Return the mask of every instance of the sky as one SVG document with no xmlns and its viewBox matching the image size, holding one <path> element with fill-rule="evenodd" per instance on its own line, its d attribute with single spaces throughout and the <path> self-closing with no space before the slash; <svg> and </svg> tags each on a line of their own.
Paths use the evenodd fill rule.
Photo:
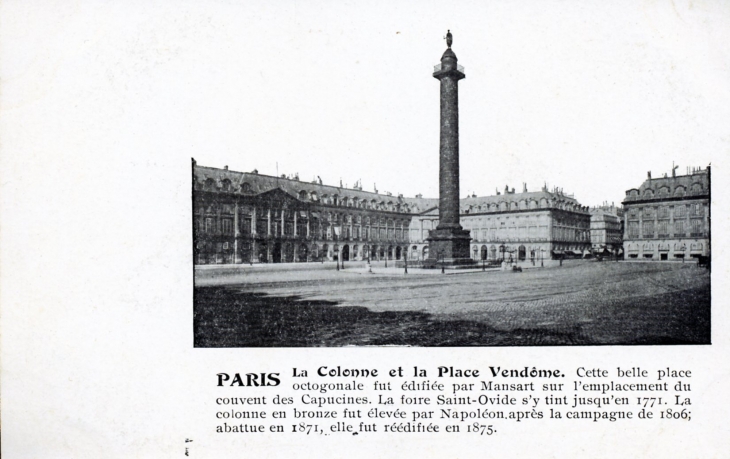
<svg viewBox="0 0 730 459">
<path fill-rule="evenodd" d="M 209 0 L 141 2 L 32 2 L 14 4 L 16 21 L 5 26 L 25 40 L 21 48 L 4 47 L 6 96 L 4 103 L 22 117 L 24 108 L 35 105 L 32 123 L 38 123 L 40 111 L 48 114 L 45 146 L 53 144 L 55 133 L 68 133 L 62 147 L 82 161 L 100 161 L 108 167 L 163 167 L 195 158 L 198 164 L 273 175 L 298 173 L 304 181 L 320 176 L 325 183 L 352 185 L 361 179 L 364 189 L 438 198 L 439 84 L 431 75 L 446 47 L 444 37 L 448 28 L 454 35 L 453 49 L 467 76 L 459 82 L 461 194 L 490 195 L 508 185 L 520 191 L 525 182 L 529 191 L 558 186 L 587 206 L 621 201 L 627 189 L 640 186 L 649 170 L 658 177 L 677 164 L 679 173 L 720 160 L 730 153 L 730 3 L 719 1 L 496 1 L 266 2 Z"/>
</svg>

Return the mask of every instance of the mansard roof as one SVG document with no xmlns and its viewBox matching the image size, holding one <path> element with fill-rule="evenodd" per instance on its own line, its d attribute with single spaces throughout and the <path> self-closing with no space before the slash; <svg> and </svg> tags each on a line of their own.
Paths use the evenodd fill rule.
<svg viewBox="0 0 730 459">
<path fill-rule="evenodd" d="M 392 203 L 393 211 L 402 212 L 419 212 L 434 205 L 428 205 L 428 200 L 377 193 L 350 188 L 333 186 L 286 178 L 279 178 L 262 174 L 241 172 L 195 165 L 193 171 L 194 186 L 196 190 L 233 193 L 244 195 L 255 195 L 277 188 L 290 195 L 300 199 L 310 201 L 315 200 L 320 202 L 323 198 L 336 196 L 340 199 L 356 200 L 360 202 L 374 202 L 387 205 Z"/>
<path fill-rule="evenodd" d="M 305 201 L 319 201 L 336 196 L 340 200 L 346 199 L 364 202 L 382 204 L 387 207 L 378 210 L 415 214 L 422 214 L 437 208 L 439 204 L 439 198 L 405 197 L 371 192 L 350 188 L 333 186 L 286 178 L 281 178 L 255 173 L 249 173 L 196 165 L 193 169 L 194 186 L 196 190 L 231 193 L 245 195 L 256 195 L 277 189 L 295 198 Z M 558 192 L 552 192 L 545 189 L 536 192 L 510 193 L 488 196 L 460 198 L 460 213 L 472 213 L 494 211 L 490 206 L 495 205 L 499 207 L 501 203 L 506 203 L 511 210 L 513 202 L 520 208 L 528 208 L 533 201 L 538 207 L 542 207 L 541 201 L 545 200 L 550 208 L 564 208 L 572 211 L 587 212 L 588 208 L 580 205 L 574 197 Z"/>
<path fill-rule="evenodd" d="M 710 187 L 709 167 L 706 169 L 702 169 L 690 174 L 672 177 L 668 176 L 653 178 L 649 177 L 643 182 L 639 188 L 633 188 L 626 191 L 626 196 L 624 202 L 639 201 L 650 199 L 659 199 L 673 197 L 698 196 L 704 196 L 709 195 Z"/>
</svg>

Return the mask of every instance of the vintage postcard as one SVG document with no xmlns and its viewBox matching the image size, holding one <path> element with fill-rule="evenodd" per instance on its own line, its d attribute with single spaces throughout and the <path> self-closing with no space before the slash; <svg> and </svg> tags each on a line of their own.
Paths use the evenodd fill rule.
<svg viewBox="0 0 730 459">
<path fill-rule="evenodd" d="M 2 455 L 9 458 L 82 457 L 481 457 L 492 454 L 520 457 L 725 457 L 730 446 L 724 413 L 728 406 L 727 269 L 727 164 L 730 142 L 730 5 L 724 1 L 660 2 L 497 1 L 340 3 L 329 1 L 264 3 L 241 0 L 71 3 L 39 0 L 0 5 L 0 296 L 2 336 Z"/>
</svg>

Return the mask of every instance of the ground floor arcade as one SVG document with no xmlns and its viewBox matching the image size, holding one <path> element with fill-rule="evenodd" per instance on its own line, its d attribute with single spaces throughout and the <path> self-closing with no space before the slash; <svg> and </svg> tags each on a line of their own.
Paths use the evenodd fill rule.
<svg viewBox="0 0 730 459">
<path fill-rule="evenodd" d="M 402 259 L 406 256 L 407 244 L 395 242 L 374 243 L 349 241 L 312 241 L 277 238 L 260 238 L 229 241 L 203 241 L 196 244 L 195 261 L 196 265 L 213 264 L 271 263 L 297 263 L 335 261 L 360 261 L 371 260 L 375 261 L 390 260 L 396 261 Z"/>
</svg>

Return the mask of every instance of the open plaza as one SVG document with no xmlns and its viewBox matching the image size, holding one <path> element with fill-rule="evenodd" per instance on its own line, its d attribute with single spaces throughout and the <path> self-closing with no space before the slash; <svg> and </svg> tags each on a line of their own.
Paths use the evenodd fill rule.
<svg viewBox="0 0 730 459">
<path fill-rule="evenodd" d="M 334 263 L 219 266 L 195 267 L 194 331 L 196 347 L 377 346 L 386 345 L 417 346 L 484 346 L 710 344 L 710 272 L 694 263 L 599 262 L 594 260 L 565 260 L 562 266 L 553 260 L 543 268 L 524 262 L 522 272 L 501 269 L 437 270 L 405 269 L 382 263 L 350 263 L 338 271 Z"/>
</svg>

